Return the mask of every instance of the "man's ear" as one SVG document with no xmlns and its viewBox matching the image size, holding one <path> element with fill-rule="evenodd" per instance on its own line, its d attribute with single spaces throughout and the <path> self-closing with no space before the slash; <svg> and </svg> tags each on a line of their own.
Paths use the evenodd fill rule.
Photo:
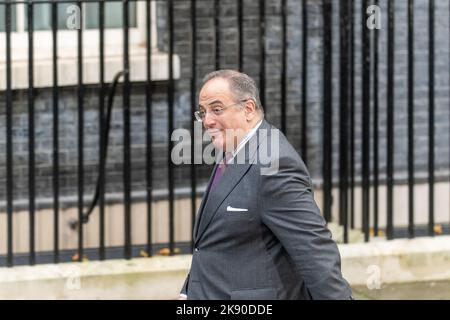
<svg viewBox="0 0 450 320">
<path fill-rule="evenodd" d="M 245 108 L 244 106 L 246 116 L 246 120 L 249 121 L 253 120 L 254 118 L 257 114 L 256 105 L 253 99 L 248 99 L 245 104 Z"/>
</svg>

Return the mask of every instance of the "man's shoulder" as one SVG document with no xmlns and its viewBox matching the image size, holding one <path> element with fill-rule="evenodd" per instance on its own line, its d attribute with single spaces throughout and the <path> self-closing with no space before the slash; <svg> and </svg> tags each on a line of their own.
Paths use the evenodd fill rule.
<svg viewBox="0 0 450 320">
<path fill-rule="evenodd" d="M 273 125 L 267 121 L 267 125 L 262 128 L 265 132 L 261 132 L 263 136 L 266 131 L 267 135 L 261 139 L 261 143 L 259 146 L 259 155 L 261 155 L 259 163 L 260 164 L 264 165 L 264 156 L 271 159 L 271 161 L 278 161 L 281 165 L 286 166 L 292 166 L 304 168 L 305 165 L 300 155 L 283 132 Z"/>
</svg>

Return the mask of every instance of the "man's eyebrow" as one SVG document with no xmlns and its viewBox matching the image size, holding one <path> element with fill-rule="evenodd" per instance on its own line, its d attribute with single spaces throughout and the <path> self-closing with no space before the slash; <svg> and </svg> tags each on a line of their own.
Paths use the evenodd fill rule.
<svg viewBox="0 0 450 320">
<path fill-rule="evenodd" d="M 209 105 L 220 104 L 224 104 L 219 100 L 215 100 L 207 105 L 211 106 Z M 205 107 L 200 104 L 199 103 L 199 108 L 201 108 L 205 109 Z"/>
</svg>

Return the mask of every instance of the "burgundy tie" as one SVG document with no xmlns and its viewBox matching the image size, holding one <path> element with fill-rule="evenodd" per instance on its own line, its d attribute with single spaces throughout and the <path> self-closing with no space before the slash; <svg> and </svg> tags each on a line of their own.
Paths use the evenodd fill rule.
<svg viewBox="0 0 450 320">
<path fill-rule="evenodd" d="M 228 152 L 224 159 L 220 162 L 217 168 L 211 185 L 211 189 L 213 189 L 219 182 L 227 166 L 227 161 L 231 158 L 231 154 L 228 154 Z"/>
</svg>

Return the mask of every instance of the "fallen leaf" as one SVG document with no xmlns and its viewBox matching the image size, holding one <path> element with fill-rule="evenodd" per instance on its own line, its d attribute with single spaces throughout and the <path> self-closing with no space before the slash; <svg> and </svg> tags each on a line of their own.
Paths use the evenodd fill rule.
<svg viewBox="0 0 450 320">
<path fill-rule="evenodd" d="M 434 225 L 434 232 L 437 234 L 442 234 L 443 232 L 443 230 L 442 225 L 438 224 L 439 225 Z"/>
<path fill-rule="evenodd" d="M 373 227 L 371 227 L 369 231 L 369 235 L 373 237 L 374 235 L 375 237 L 375 231 Z M 378 229 L 377 236 L 380 237 L 384 236 L 384 232 L 380 229 Z"/>
<path fill-rule="evenodd" d="M 79 254 L 77 253 L 75 253 L 71 258 L 72 261 L 77 262 L 79 261 Z M 89 261 L 88 257 L 85 255 L 83 255 L 82 262 L 86 262 Z"/>
<path fill-rule="evenodd" d="M 140 250 L 140 256 L 143 257 L 149 257 L 149 255 L 146 251 L 142 250 Z"/>
<path fill-rule="evenodd" d="M 161 249 L 155 254 L 160 255 L 169 256 L 170 254 L 170 249 L 168 248 L 163 248 Z M 174 254 L 178 254 L 182 251 L 178 248 L 174 248 Z"/>
</svg>

